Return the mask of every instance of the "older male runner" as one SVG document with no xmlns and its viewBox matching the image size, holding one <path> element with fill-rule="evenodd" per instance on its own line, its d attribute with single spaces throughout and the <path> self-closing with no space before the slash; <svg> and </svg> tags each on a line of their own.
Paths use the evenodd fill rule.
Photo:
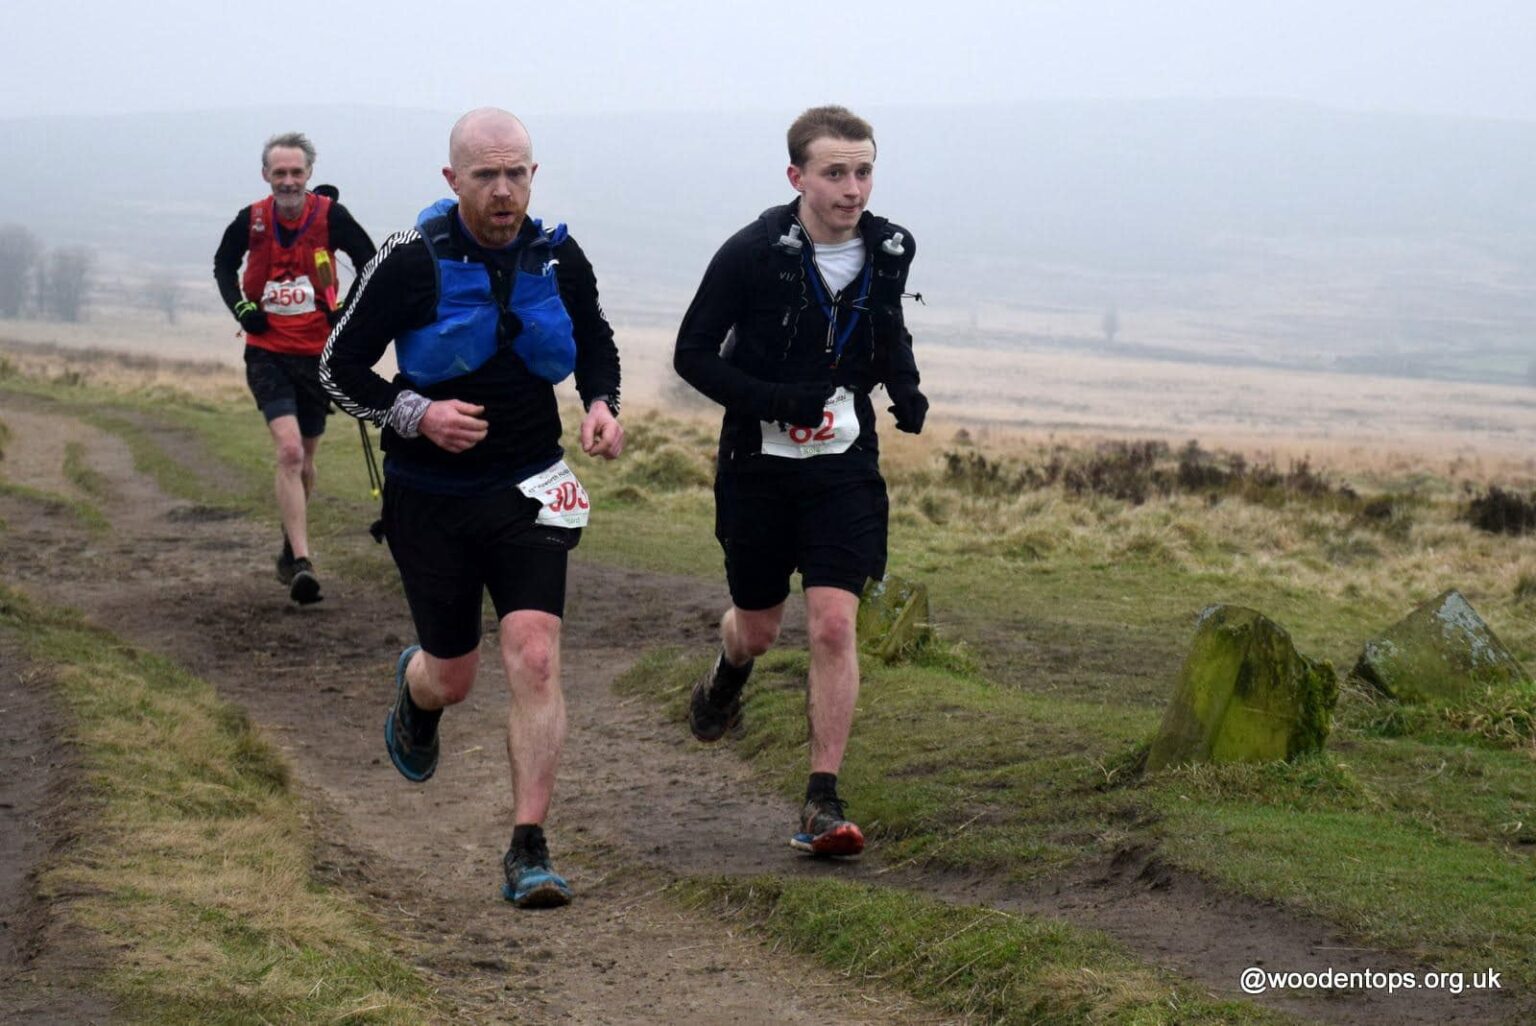
<svg viewBox="0 0 1536 1026">
<path fill-rule="evenodd" d="M 561 426 L 553 385 L 573 372 L 587 411 L 580 428 L 580 446 L 587 455 L 615 459 L 623 448 L 624 432 L 616 417 L 620 379 L 618 353 L 600 305 L 592 265 L 562 224 L 549 228 L 527 215 L 535 164 L 529 135 L 519 120 L 503 110 L 481 109 L 465 114 L 452 129 L 444 176 L 458 201 L 443 200 L 424 211 L 416 228 L 391 235 L 363 273 L 322 358 L 321 380 L 343 411 L 382 426 L 385 458 L 384 531 L 398 567 L 418 638 L 396 662 L 396 700 L 385 721 L 385 743 L 392 762 L 409 781 L 425 782 L 438 765 L 441 710 L 466 699 L 477 674 L 482 595 L 488 589 L 500 623 L 499 648 L 510 690 L 508 749 L 512 772 L 514 828 L 504 863 L 504 897 L 519 907 L 562 905 L 571 898 L 570 887 L 552 868 L 543 831 L 566 729 L 559 651 L 568 555 L 587 521 L 589 498 L 562 457 Z M 371 369 L 393 339 L 401 373 L 387 382 Z"/>
<path fill-rule="evenodd" d="M 339 309 L 335 254 L 340 249 L 360 269 L 375 253 L 371 240 L 346 209 L 329 196 L 306 190 L 316 156 L 313 144 L 300 132 L 270 137 L 262 151 L 262 178 L 271 185 L 272 194 L 242 209 L 226 229 L 214 258 L 214 277 L 224 300 L 246 335 L 245 359 L 248 384 L 267 422 L 276 453 L 275 491 L 285 540 L 276 562 L 279 581 L 290 588 L 290 598 L 303 605 L 321 600 L 320 585 L 311 560 L 307 530 L 307 502 L 316 481 L 315 456 L 330 407 L 318 382 L 317 363 Z"/>
<path fill-rule="evenodd" d="M 873 183 L 876 148 L 871 125 L 840 106 L 807 109 L 788 129 L 788 183 L 801 195 L 788 205 L 772 207 L 725 242 L 710 264 L 680 327 L 675 350 L 675 370 L 699 391 L 725 407 L 716 474 L 716 534 L 723 548 L 732 606 L 722 618 L 722 652 L 691 694 L 690 727 L 699 741 L 718 741 L 741 717 L 741 693 L 754 661 L 777 641 L 792 574 L 799 570 L 806 600 L 810 657 L 808 699 L 811 771 L 799 826 L 789 842 L 793 848 L 824 855 L 856 855 L 864 848 L 862 832 L 846 816 L 836 786 L 860 685 L 854 618 L 865 581 L 883 576 L 887 552 L 887 494 L 880 470 L 871 389 L 884 385 L 898 430 L 920 432 L 927 410 L 900 305 L 915 247 L 910 231 L 865 211 Z"/>
</svg>

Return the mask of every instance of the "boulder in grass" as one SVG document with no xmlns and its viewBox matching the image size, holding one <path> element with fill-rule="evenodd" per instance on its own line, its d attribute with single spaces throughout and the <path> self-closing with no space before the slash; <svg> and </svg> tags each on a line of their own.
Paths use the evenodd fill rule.
<svg viewBox="0 0 1536 1026">
<path fill-rule="evenodd" d="M 865 650 L 886 661 L 892 661 L 926 643 L 931 638 L 930 607 L 926 585 L 889 574 L 879 581 L 869 580 L 861 596 L 857 618 L 857 633 L 860 644 Z"/>
<path fill-rule="evenodd" d="M 1491 688 L 1502 689 L 1531 680 L 1525 670 L 1458 591 L 1451 589 L 1424 604 L 1388 630 L 1367 642 L 1351 674 L 1397 701 L 1414 704 L 1456 704 L 1465 697 Z"/>
<path fill-rule="evenodd" d="M 1173 696 L 1148 754 L 1147 769 L 1154 770 L 1190 763 L 1288 760 L 1321 749 L 1329 732 L 1339 689 L 1331 664 L 1298 654 L 1286 630 L 1256 611 L 1239 606 L 1217 605 L 1203 611 Z"/>
</svg>

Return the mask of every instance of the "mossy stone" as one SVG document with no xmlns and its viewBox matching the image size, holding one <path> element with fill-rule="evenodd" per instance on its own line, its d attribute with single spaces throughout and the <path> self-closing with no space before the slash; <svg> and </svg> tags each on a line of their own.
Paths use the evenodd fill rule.
<svg viewBox="0 0 1536 1026">
<path fill-rule="evenodd" d="M 1396 700 L 1412 704 L 1455 704 L 1471 694 L 1481 693 L 1490 687 L 1501 689 L 1531 681 L 1526 671 L 1459 592 L 1451 588 L 1425 603 L 1386 631 L 1367 642 L 1351 674 Z"/>
<path fill-rule="evenodd" d="M 1239 606 L 1219 605 L 1205 609 L 1198 619 L 1195 635 L 1171 700 L 1148 755 L 1147 768 L 1153 770 L 1190 763 L 1287 760 L 1322 748 L 1329 733 L 1339 688 L 1332 666 L 1325 661 L 1314 661 L 1297 652 L 1286 630 L 1256 611 Z"/>
<path fill-rule="evenodd" d="M 864 650 L 888 662 L 894 661 L 928 641 L 931 635 L 930 606 L 926 585 L 889 574 L 879 581 L 872 580 L 868 582 L 861 596 L 856 624 L 859 643 Z"/>
</svg>

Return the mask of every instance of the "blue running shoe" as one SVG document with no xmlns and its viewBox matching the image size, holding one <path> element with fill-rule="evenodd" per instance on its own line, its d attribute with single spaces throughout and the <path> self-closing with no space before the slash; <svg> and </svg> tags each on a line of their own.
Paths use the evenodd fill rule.
<svg viewBox="0 0 1536 1026">
<path fill-rule="evenodd" d="M 420 645 L 411 645 L 402 652 L 397 663 L 396 676 L 397 698 L 385 720 L 385 743 L 392 763 L 405 778 L 413 782 L 424 782 L 432 776 L 437 766 L 439 755 L 439 743 L 435 723 L 428 737 L 413 739 L 412 732 L 404 722 L 407 689 L 406 669 L 413 655 L 420 649 Z"/>
<path fill-rule="evenodd" d="M 502 889 L 503 898 L 521 909 L 561 907 L 571 902 L 572 892 L 566 880 L 552 869 L 545 841 L 540 835 L 525 851 L 509 850 L 504 857 L 505 884 Z"/>
</svg>

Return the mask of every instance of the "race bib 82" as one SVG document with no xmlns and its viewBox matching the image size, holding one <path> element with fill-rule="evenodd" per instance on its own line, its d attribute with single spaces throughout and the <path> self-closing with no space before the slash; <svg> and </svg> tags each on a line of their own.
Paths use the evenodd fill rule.
<svg viewBox="0 0 1536 1026">
<path fill-rule="evenodd" d="M 820 424 L 814 427 L 782 426 L 774 422 L 761 422 L 762 440 L 761 452 L 765 455 L 800 459 L 843 453 L 850 448 L 859 435 L 859 427 L 853 394 L 845 387 L 838 387 L 827 400 Z"/>
</svg>

